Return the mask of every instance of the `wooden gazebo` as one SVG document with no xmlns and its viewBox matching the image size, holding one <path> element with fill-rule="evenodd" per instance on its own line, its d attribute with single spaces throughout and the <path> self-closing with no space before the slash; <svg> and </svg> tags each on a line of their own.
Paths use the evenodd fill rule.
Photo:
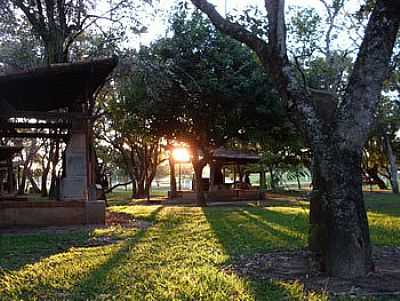
<svg viewBox="0 0 400 301">
<path fill-rule="evenodd" d="M 60 201 L 68 201 L 89 203 L 96 200 L 95 156 L 93 146 L 92 121 L 89 113 L 94 104 L 93 94 L 105 83 L 106 79 L 118 63 L 118 57 L 98 59 L 85 62 L 66 64 L 58 64 L 17 73 L 0 76 L 0 137 L 17 138 L 48 138 L 62 140 L 67 144 L 63 160 L 63 176 L 60 183 Z M 83 208 L 87 208 L 90 204 L 84 204 Z M 86 223 L 81 218 L 78 223 Z M 104 221 L 104 208 L 102 213 Z M 82 216 L 87 215 L 87 211 Z"/>
<path fill-rule="evenodd" d="M 247 199 L 255 200 L 259 199 L 261 195 L 259 189 L 250 186 L 250 182 L 246 182 L 248 179 L 248 175 L 243 174 L 243 166 L 249 164 L 259 162 L 261 158 L 258 154 L 246 151 L 229 149 L 222 147 L 215 149 L 212 153 L 212 158 L 210 164 L 210 175 L 207 199 L 212 200 L 249 200 Z M 225 183 L 226 176 L 225 175 L 225 167 L 230 167 L 233 171 L 233 183 L 229 184 Z"/>
<path fill-rule="evenodd" d="M 208 201 L 224 201 L 247 200 L 258 200 L 262 198 L 262 193 L 259 188 L 253 187 L 248 183 L 246 183 L 246 176 L 243 172 L 243 166 L 249 164 L 259 162 L 261 158 L 258 154 L 246 151 L 236 150 L 220 147 L 213 150 L 211 154 L 211 158 L 209 163 L 210 171 L 210 177 L 202 179 L 203 190 Z M 192 200 L 196 199 L 196 192 L 193 190 L 195 183 L 191 191 L 177 191 L 177 196 L 188 200 Z M 233 183 L 225 183 L 226 176 L 224 171 L 228 167 L 233 171 Z"/>
</svg>

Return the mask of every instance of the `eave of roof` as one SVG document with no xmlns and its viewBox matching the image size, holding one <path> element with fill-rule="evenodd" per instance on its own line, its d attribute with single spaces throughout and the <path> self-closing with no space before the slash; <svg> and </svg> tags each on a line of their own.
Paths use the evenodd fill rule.
<svg viewBox="0 0 400 301">
<path fill-rule="evenodd" d="M 232 150 L 221 147 L 213 151 L 212 156 L 213 159 L 233 164 L 234 163 L 254 163 L 258 162 L 261 158 L 259 155 L 253 153 L 241 151 L 239 150 Z"/>
<path fill-rule="evenodd" d="M 118 57 L 111 57 L 113 58 L 97 59 L 85 62 L 64 64 L 57 64 L 16 73 L 4 75 L 0 76 L 0 101 L 3 109 L 27 111 L 49 111 L 70 106 L 87 100 L 102 84 L 118 63 Z"/>
</svg>

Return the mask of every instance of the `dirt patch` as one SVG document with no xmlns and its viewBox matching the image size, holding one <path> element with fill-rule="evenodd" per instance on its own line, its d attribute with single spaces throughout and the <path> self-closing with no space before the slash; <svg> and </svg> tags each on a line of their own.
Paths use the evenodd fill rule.
<svg viewBox="0 0 400 301">
<path fill-rule="evenodd" d="M 248 278 L 256 280 L 271 280 L 298 281 L 304 284 L 305 291 L 324 291 L 329 293 L 334 296 L 348 295 L 359 296 L 395 296 L 400 297 L 400 247 L 381 247 L 373 249 L 373 255 L 376 267 L 376 271 L 370 274 L 365 277 L 349 280 L 334 277 L 330 277 L 325 274 L 318 271 L 318 263 L 307 250 L 281 251 L 257 254 L 253 256 L 241 256 L 235 260 L 231 265 L 224 267 L 224 271 L 228 273 L 235 273 Z"/>
<path fill-rule="evenodd" d="M 111 226 L 120 225 L 120 226 L 129 228 L 130 227 L 138 228 L 144 230 L 148 228 L 153 225 L 153 223 L 148 221 L 141 220 L 135 219 L 132 215 L 124 213 L 108 211 L 106 213 L 106 226 Z"/>
</svg>

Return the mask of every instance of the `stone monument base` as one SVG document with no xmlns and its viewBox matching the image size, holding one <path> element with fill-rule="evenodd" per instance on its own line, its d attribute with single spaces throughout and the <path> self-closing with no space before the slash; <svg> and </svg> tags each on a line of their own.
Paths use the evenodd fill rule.
<svg viewBox="0 0 400 301">
<path fill-rule="evenodd" d="M 105 224 L 105 201 L 101 200 L 95 201 L 15 201 L 4 201 L 0 202 L 0 227 L 23 226 L 58 226 L 75 225 L 98 224 Z"/>
</svg>

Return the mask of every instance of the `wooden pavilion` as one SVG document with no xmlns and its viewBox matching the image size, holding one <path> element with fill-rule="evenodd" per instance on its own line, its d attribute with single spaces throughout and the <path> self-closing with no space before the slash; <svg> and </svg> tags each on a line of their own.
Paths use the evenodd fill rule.
<svg viewBox="0 0 400 301">
<path fill-rule="evenodd" d="M 210 169 L 210 178 L 203 178 L 202 184 L 207 201 L 223 201 L 246 200 L 258 200 L 262 198 L 262 194 L 259 188 L 251 185 L 249 181 L 248 175 L 244 173 L 244 166 L 248 164 L 260 162 L 261 157 L 257 154 L 245 151 L 228 149 L 221 147 L 212 151 L 211 158 L 209 165 Z M 182 197 L 184 199 L 196 199 L 196 195 L 194 191 L 178 191 L 177 193 L 178 197 Z M 226 183 L 226 169 L 233 171 L 233 183 Z"/>
<path fill-rule="evenodd" d="M 210 165 L 210 174 L 208 191 L 206 195 L 208 200 L 258 200 L 262 197 L 259 189 L 251 185 L 249 178 L 249 175 L 244 173 L 244 166 L 248 164 L 259 162 L 261 158 L 257 154 L 246 151 L 227 149 L 223 147 L 215 149 L 212 153 L 212 159 Z M 226 168 L 233 170 L 233 183 L 226 183 Z"/>
<path fill-rule="evenodd" d="M 45 210 L 46 205 L 42 202 L 39 222 L 34 219 L 24 218 L 20 221 L 14 216 L 3 216 L 6 209 L 16 205 L 11 202 L 0 202 L 0 224 L 66 224 L 100 222 L 104 222 L 105 207 L 103 201 L 96 201 L 96 163 L 93 145 L 93 128 L 91 116 L 91 110 L 94 105 L 94 95 L 98 89 L 102 87 L 109 75 L 118 63 L 118 57 L 102 59 L 97 59 L 85 62 L 66 64 L 58 64 L 17 73 L 0 76 L 0 138 L 47 138 L 60 140 L 67 144 L 63 160 L 63 175 L 60 182 L 59 195 L 60 203 L 48 202 L 48 208 L 84 208 L 73 212 L 66 212 L 72 210 Z M 32 216 L 36 204 L 28 201 L 23 204 L 19 201 L 16 207 L 29 209 Z M 91 219 L 90 209 L 97 214 Z M 59 219 L 50 216 L 55 214 Z"/>
</svg>

